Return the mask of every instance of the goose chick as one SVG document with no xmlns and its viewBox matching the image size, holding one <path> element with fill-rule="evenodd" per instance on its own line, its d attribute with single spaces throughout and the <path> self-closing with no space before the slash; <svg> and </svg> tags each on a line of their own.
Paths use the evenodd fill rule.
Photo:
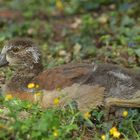
<svg viewBox="0 0 140 140">
<path fill-rule="evenodd" d="M 122 68 L 118 66 L 107 64 L 103 64 L 97 65 L 81 63 L 79 64 L 68 64 L 54 68 L 49 69 L 42 72 L 43 68 L 41 62 L 41 54 L 37 45 L 29 39 L 16 38 L 18 39 L 13 39 L 5 43 L 0 56 L 0 67 L 7 65 L 12 66 L 15 71 L 13 75 L 10 80 L 6 81 L 6 84 L 2 87 L 3 94 L 10 94 L 21 99 L 27 99 L 25 100 L 35 101 L 34 95 L 29 93 L 30 92 L 27 88 L 28 83 L 32 82 L 39 85 L 41 89 L 45 90 L 41 99 L 40 102 L 43 107 L 48 107 L 53 105 L 53 100 L 58 97 L 62 97 L 60 105 L 64 105 L 68 103 L 69 100 L 73 100 L 77 102 L 79 109 L 85 111 L 90 109 L 99 105 L 112 106 L 117 105 L 115 106 L 134 107 L 140 107 L 140 73 L 133 72 L 129 70 Z M 61 87 L 61 92 L 56 90 L 57 87 Z"/>
</svg>

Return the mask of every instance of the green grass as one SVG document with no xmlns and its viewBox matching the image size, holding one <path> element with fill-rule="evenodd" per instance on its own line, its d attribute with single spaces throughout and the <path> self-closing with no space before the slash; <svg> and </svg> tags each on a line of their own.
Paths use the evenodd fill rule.
<svg viewBox="0 0 140 140">
<path fill-rule="evenodd" d="M 3 98 L 1 98 L 0 121 L 0 139 L 6 139 L 4 140 L 10 139 L 23 140 L 27 139 L 32 140 L 36 140 L 43 139 L 41 140 L 69 139 L 78 140 L 84 138 L 91 138 L 101 139 L 101 135 L 106 135 L 107 139 L 113 140 L 113 136 L 111 136 L 109 131 L 112 127 L 116 127 L 121 135 L 120 138 L 130 139 L 135 139 L 140 140 L 139 125 L 140 117 L 139 119 L 140 112 L 137 110 L 127 110 L 129 114 L 125 117 L 121 114 L 119 118 L 118 117 L 114 118 L 108 122 L 105 121 L 105 113 L 103 109 L 93 109 L 87 117 L 86 113 L 82 113 L 78 111 L 74 103 L 69 104 L 63 108 L 55 107 L 47 109 L 43 109 L 37 104 L 33 104 L 26 101 L 22 101 L 18 99 L 13 99 L 6 100 Z"/>
</svg>

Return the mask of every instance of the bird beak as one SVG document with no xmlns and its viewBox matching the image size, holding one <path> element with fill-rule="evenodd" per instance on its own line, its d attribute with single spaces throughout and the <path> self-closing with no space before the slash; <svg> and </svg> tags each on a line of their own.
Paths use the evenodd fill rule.
<svg viewBox="0 0 140 140">
<path fill-rule="evenodd" d="M 0 67 L 7 66 L 8 65 L 8 61 L 6 59 L 6 55 L 4 54 L 0 54 Z"/>
</svg>

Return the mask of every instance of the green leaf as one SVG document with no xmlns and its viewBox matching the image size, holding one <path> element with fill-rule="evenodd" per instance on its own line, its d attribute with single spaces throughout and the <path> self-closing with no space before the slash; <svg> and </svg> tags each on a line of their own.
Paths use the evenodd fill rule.
<svg viewBox="0 0 140 140">
<path fill-rule="evenodd" d="M 136 55 L 140 57 L 140 49 L 136 49 L 135 51 Z"/>
</svg>

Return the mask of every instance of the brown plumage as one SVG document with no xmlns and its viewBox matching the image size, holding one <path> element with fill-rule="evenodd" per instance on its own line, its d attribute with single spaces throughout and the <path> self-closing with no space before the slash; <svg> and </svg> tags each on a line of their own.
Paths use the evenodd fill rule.
<svg viewBox="0 0 140 140">
<path fill-rule="evenodd" d="M 36 97 L 30 93 L 31 91 L 27 87 L 28 83 L 32 82 L 39 85 L 43 91 L 43 95 L 40 99 L 40 104 L 44 107 L 48 107 L 53 105 L 53 100 L 58 97 L 61 97 L 60 101 L 60 106 L 64 106 L 70 101 L 76 101 L 80 110 L 85 111 L 91 108 L 102 105 L 107 106 L 113 106 L 136 107 L 140 107 L 140 73 L 131 71 L 120 67 L 115 65 L 107 64 L 99 64 L 101 65 L 93 64 L 80 63 L 76 64 L 68 64 L 43 71 L 43 68 L 41 62 L 41 55 L 38 47 L 35 43 L 28 39 L 23 39 L 17 38 L 19 39 L 14 39 L 7 42 L 2 50 L 0 57 L 0 66 L 8 65 L 8 63 L 15 68 L 15 72 L 9 81 L 6 82 L 2 89 L 4 95 L 9 93 L 18 98 L 32 101 L 36 101 Z M 62 89 L 59 92 L 57 89 L 58 87 Z"/>
</svg>

